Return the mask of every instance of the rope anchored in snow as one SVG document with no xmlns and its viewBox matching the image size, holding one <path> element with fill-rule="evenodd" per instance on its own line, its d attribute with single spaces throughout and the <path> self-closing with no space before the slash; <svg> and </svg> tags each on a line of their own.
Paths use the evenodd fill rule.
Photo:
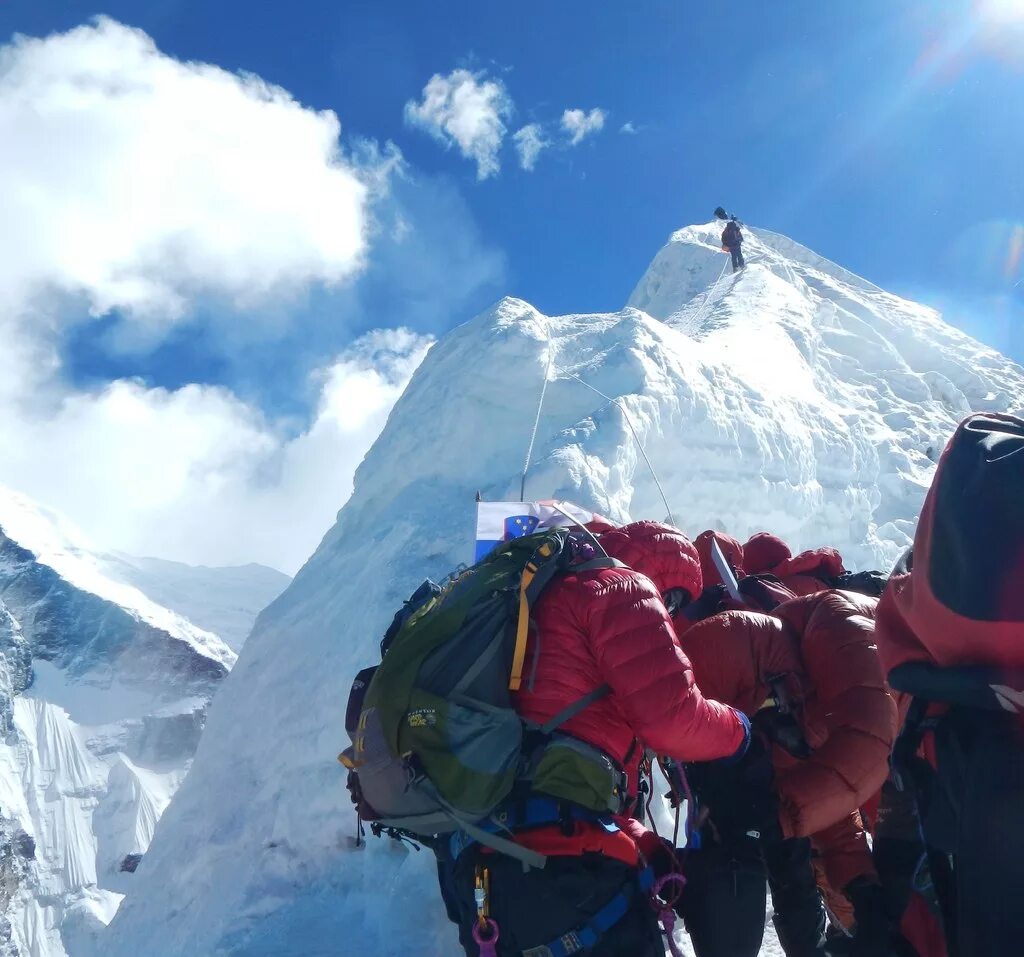
<svg viewBox="0 0 1024 957">
<path fill-rule="evenodd" d="M 575 380 L 607 401 L 616 405 L 622 413 L 623 417 L 633 436 L 637 446 L 650 472 L 663 501 L 670 524 L 675 525 L 673 514 L 666 495 L 655 470 L 646 452 L 625 406 L 620 398 L 614 398 L 605 394 L 585 381 L 575 374 L 566 372 L 564 376 Z"/>
<path fill-rule="evenodd" d="M 683 313 L 671 317 L 677 325 L 685 323 L 692 329 L 696 329 L 706 316 L 712 303 L 717 302 L 718 298 L 718 289 L 726 275 L 726 271 L 729 265 L 729 260 L 727 259 L 719 276 L 707 291 L 696 315 L 692 318 Z"/>
<path fill-rule="evenodd" d="M 591 385 L 573 373 L 565 372 L 562 377 L 573 379 L 588 389 L 619 408 L 628 427 L 636 443 L 637 447 L 649 470 L 662 499 L 670 525 L 675 525 L 675 520 L 664 489 L 641 441 L 626 407 L 620 398 L 611 397 Z M 520 501 L 525 501 L 525 489 L 533 452 L 545 401 L 548 385 L 551 380 L 551 375 L 555 350 L 549 329 L 547 333 L 548 354 L 545 374 L 540 393 L 534 422 L 530 437 L 521 479 L 521 494 Z"/>
<path fill-rule="evenodd" d="M 554 354 L 554 346 L 549 329 L 547 335 L 548 354 L 545 375 L 538 403 L 536 415 L 530 438 L 523 469 L 521 484 L 521 496 L 520 501 L 525 501 L 525 487 L 541 416 L 548 386 L 550 380 Z"/>
</svg>

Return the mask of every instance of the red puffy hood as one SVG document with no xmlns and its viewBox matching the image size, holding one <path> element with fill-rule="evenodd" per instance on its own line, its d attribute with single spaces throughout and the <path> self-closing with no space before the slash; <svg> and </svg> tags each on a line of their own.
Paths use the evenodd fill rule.
<svg viewBox="0 0 1024 957">
<path fill-rule="evenodd" d="M 722 580 L 712 558 L 712 542 L 717 541 L 726 560 L 736 573 L 736 578 L 742 578 L 746 569 L 743 548 L 738 541 L 725 533 L 712 530 L 706 530 L 696 537 L 694 543 L 699 559 L 704 587 L 722 584 Z"/>
<path fill-rule="evenodd" d="M 789 560 L 792 556 L 791 550 L 785 542 L 779 537 L 767 532 L 759 532 L 752 536 L 743 547 L 743 563 L 744 569 L 748 574 L 755 575 L 767 573 L 773 573 L 776 567 Z"/>
<path fill-rule="evenodd" d="M 943 667 L 971 665 L 1024 668 L 1024 420 L 1010 415 L 979 413 L 964 419 L 943 453 L 919 519 L 912 554 L 896 569 L 879 606 L 877 637 L 885 671 L 907 662 L 924 661 Z"/>
<path fill-rule="evenodd" d="M 772 574 L 784 581 L 795 576 L 808 576 L 825 580 L 840 576 L 845 572 L 842 557 L 836 549 L 827 547 L 804 551 L 794 557 L 788 545 L 780 538 L 767 532 L 761 532 L 754 535 L 743 547 L 743 568 L 749 575 Z"/>
<path fill-rule="evenodd" d="M 700 595 L 703 585 L 697 550 L 681 531 L 671 526 L 651 521 L 643 521 L 630 524 L 601 535 L 600 541 L 610 557 L 615 558 L 651 580 L 662 595 L 672 588 L 683 588 L 694 598 Z"/>
</svg>

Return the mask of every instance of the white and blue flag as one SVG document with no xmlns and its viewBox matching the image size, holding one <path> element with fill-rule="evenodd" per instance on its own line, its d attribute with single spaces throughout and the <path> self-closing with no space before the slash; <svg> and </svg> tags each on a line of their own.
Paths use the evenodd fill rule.
<svg viewBox="0 0 1024 957">
<path fill-rule="evenodd" d="M 479 561 L 499 544 L 547 528 L 571 525 L 575 523 L 585 524 L 602 519 L 594 513 L 569 503 L 546 500 L 535 502 L 478 502 L 475 561 Z"/>
</svg>

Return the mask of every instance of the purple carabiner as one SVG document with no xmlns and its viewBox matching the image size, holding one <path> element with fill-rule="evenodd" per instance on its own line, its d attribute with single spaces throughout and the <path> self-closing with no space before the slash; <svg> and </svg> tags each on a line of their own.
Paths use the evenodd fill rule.
<svg viewBox="0 0 1024 957">
<path fill-rule="evenodd" d="M 660 894 L 666 885 L 677 882 L 683 886 L 679 889 L 685 888 L 686 878 L 680 873 L 668 873 L 656 881 L 651 892 L 651 902 L 663 929 L 670 952 L 675 957 L 683 957 L 674 939 L 674 928 L 676 920 L 676 915 L 673 908 Z"/>
<path fill-rule="evenodd" d="M 481 931 L 481 922 L 475 921 L 473 925 L 472 934 L 474 942 L 478 945 L 480 957 L 497 957 L 496 945 L 500 935 L 497 922 L 488 918 L 484 918 L 482 924 L 487 933 L 486 937 Z"/>
<path fill-rule="evenodd" d="M 664 887 L 669 884 L 678 883 L 682 885 L 680 891 L 685 888 L 686 882 L 686 877 L 681 873 L 677 872 L 673 872 L 664 875 L 655 882 L 651 892 L 652 900 L 659 898 Z"/>
</svg>

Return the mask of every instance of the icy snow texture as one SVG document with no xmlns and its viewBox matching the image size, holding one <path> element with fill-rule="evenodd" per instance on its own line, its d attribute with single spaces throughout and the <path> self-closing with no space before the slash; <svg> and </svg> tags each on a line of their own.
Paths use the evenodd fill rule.
<svg viewBox="0 0 1024 957">
<path fill-rule="evenodd" d="M 95 933 L 111 919 L 132 875 L 119 871 L 125 855 L 145 852 L 158 820 L 184 776 L 198 742 L 210 698 L 236 657 L 220 639 L 146 597 L 137 589 L 111 578 L 77 533 L 58 516 L 0 488 L 0 896 L 0 954 L 42 957 L 87 953 Z"/>
<path fill-rule="evenodd" d="M 440 577 L 473 554 L 475 491 L 488 499 L 517 498 L 524 456 L 549 360 L 552 378 L 541 418 L 527 495 L 569 499 L 618 519 L 665 516 L 667 510 L 630 431 L 630 421 L 661 476 L 675 520 L 692 534 L 713 525 L 741 537 L 766 527 L 787 537 L 795 547 L 838 545 L 852 567 L 886 567 L 910 537 L 937 451 L 969 408 L 1020 409 L 1024 371 L 946 325 L 934 312 L 887 294 L 781 236 L 748 230 L 748 269 L 735 277 L 725 270 L 716 225 L 683 229 L 661 252 L 622 313 L 548 318 L 510 298 L 450 334 L 428 354 L 357 474 L 355 492 L 321 545 L 284 594 L 262 613 L 237 665 L 214 705 L 192 770 L 165 817 L 102 947 L 110 957 L 133 957 L 158 941 L 161 957 L 373 954 L 378 957 L 459 952 L 433 882 L 430 856 L 371 839 L 366 850 L 352 846 L 355 824 L 335 755 L 344 743 L 343 714 L 349 681 L 357 668 L 375 661 L 380 634 L 398 605 L 426 575 Z M 621 407 L 596 395 L 570 375 L 621 401 Z"/>
</svg>

